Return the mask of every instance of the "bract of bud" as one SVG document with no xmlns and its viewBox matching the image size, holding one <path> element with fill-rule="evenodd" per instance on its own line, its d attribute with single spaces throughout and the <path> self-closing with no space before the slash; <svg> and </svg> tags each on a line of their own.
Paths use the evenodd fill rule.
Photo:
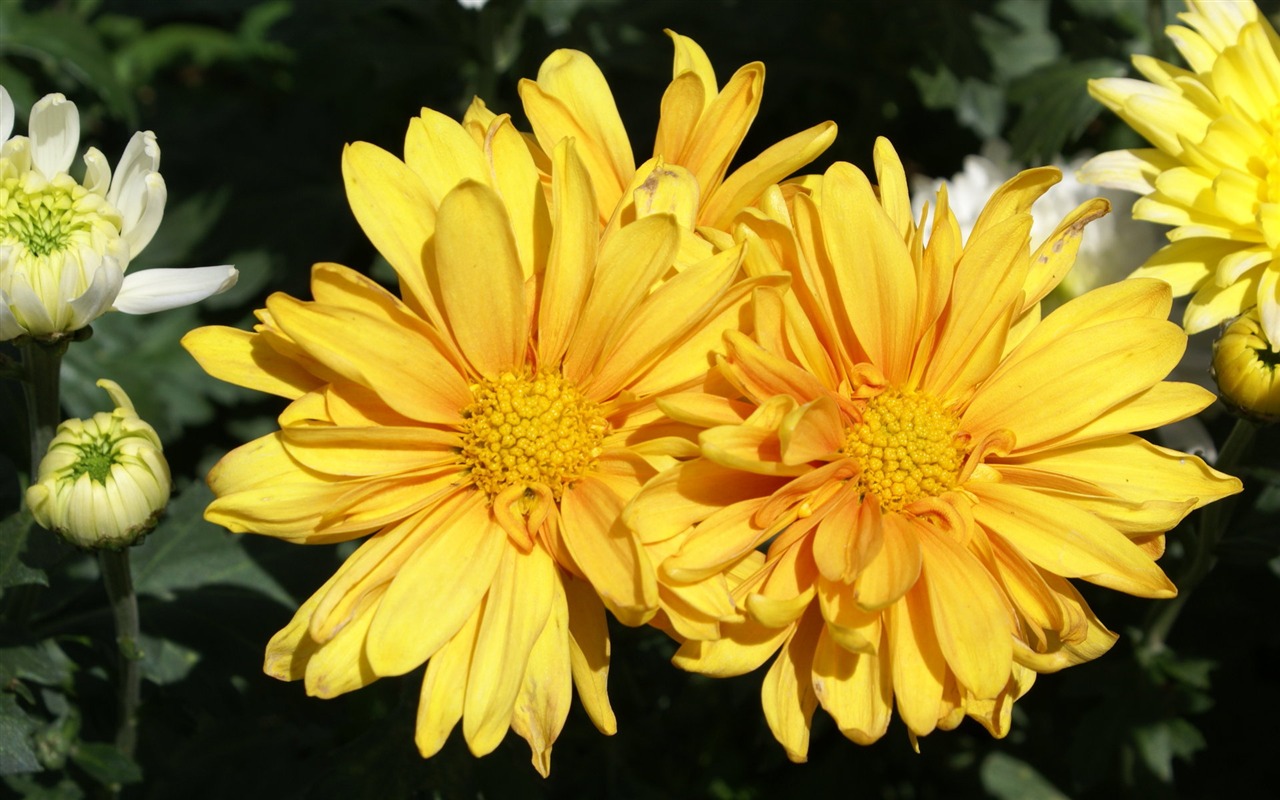
<svg viewBox="0 0 1280 800">
<path fill-rule="evenodd" d="M 1243 416 L 1259 423 L 1270 423 L 1280 419 L 1280 354 L 1273 352 L 1255 308 L 1232 322 L 1214 345 L 1213 374 L 1223 399 Z"/>
<path fill-rule="evenodd" d="M 103 379 L 96 384 L 108 392 L 116 406 L 113 411 L 95 413 L 91 419 L 70 419 L 61 423 L 39 466 L 37 480 L 27 489 L 26 500 L 37 522 L 72 544 L 87 549 L 120 549 L 138 543 L 154 526 L 170 497 L 171 477 L 156 430 L 138 416 L 128 396 L 116 383 Z"/>
</svg>

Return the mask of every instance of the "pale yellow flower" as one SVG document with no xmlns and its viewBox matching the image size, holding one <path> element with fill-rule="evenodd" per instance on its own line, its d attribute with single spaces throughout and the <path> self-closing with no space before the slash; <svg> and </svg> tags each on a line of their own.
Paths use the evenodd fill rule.
<svg viewBox="0 0 1280 800">
<path fill-rule="evenodd" d="M 85 175 L 79 182 L 68 174 L 79 143 L 79 116 L 74 104 L 58 93 L 45 96 L 31 108 L 29 136 L 12 136 L 15 109 L 7 92 L 0 86 L 0 342 L 26 335 L 51 340 L 85 327 L 109 309 L 139 315 L 193 303 L 233 286 L 238 274 L 232 266 L 185 269 L 151 269 L 125 274 L 130 262 L 150 242 L 160 224 L 167 194 L 159 169 L 160 150 L 151 131 L 135 133 L 113 173 L 102 153 L 91 147 L 84 153 Z"/>
<path fill-rule="evenodd" d="M 1280 145 L 1280 42 L 1270 23 L 1250 0 L 1189 0 L 1182 23 L 1165 29 L 1190 69 L 1167 64 L 1145 55 L 1134 56 L 1133 64 L 1150 82 L 1119 77 L 1090 81 L 1090 93 L 1143 136 L 1154 147 L 1100 154 L 1081 168 L 1081 179 L 1143 194 L 1132 209 L 1135 218 L 1173 226 L 1168 235 L 1170 242 L 1133 275 L 1159 278 L 1172 285 L 1174 296 L 1192 295 L 1182 322 L 1189 334 L 1207 330 L 1256 306 L 1273 348 L 1280 338 Z"/>
</svg>

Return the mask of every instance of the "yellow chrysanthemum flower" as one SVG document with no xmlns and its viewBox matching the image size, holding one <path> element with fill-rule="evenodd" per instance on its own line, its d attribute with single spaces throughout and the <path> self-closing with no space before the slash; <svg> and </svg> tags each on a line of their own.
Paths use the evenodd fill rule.
<svg viewBox="0 0 1280 800">
<path fill-rule="evenodd" d="M 1146 195 L 1134 204 L 1133 217 L 1175 227 L 1167 234 L 1171 242 L 1133 274 L 1168 281 L 1175 296 L 1192 295 L 1183 322 L 1188 334 L 1207 330 L 1256 305 L 1271 343 L 1280 341 L 1280 174 L 1280 38 L 1251 0 L 1188 0 L 1189 11 L 1178 15 L 1187 27 L 1172 25 L 1165 30 L 1191 69 L 1186 70 L 1143 55 L 1133 57 L 1134 67 L 1152 82 L 1114 78 L 1090 80 L 1089 91 L 1155 147 L 1104 153 L 1087 162 L 1079 175 L 1085 180 Z"/>
<path fill-rule="evenodd" d="M 688 598 L 689 619 L 667 620 L 686 640 L 674 661 L 687 669 L 718 676 L 746 673 L 776 654 L 761 693 L 768 723 L 793 760 L 805 759 L 812 712 L 821 704 L 850 739 L 865 744 L 885 733 L 894 704 L 914 738 L 973 716 L 999 737 L 1008 730 L 1011 707 L 1041 673 L 1098 657 L 1115 641 L 1068 580 L 1072 577 L 1146 597 L 1170 597 L 1176 590 L 1153 560 L 1163 552 L 1163 534 L 1195 507 L 1240 490 L 1240 481 L 1210 469 L 1199 458 L 1153 445 L 1131 433 L 1188 417 L 1212 403 L 1214 395 L 1194 385 L 1162 382 L 1183 353 L 1187 335 L 1166 319 L 1171 303 L 1168 285 L 1151 279 L 1126 281 L 1087 293 L 1040 321 L 1038 304 L 1070 267 L 1085 223 L 1106 211 L 1105 200 L 1081 204 L 1032 255 L 1028 247 L 1031 204 L 1060 177 L 1053 167 L 1021 172 L 993 195 L 965 244 L 942 191 L 929 237 L 912 220 L 904 171 L 891 147 L 882 139 L 875 150 L 879 193 L 858 169 L 840 162 L 787 203 L 779 191 L 739 220 L 749 274 L 789 273 L 792 291 L 757 290 L 754 306 L 755 336 L 729 332 L 720 388 L 659 399 L 672 419 L 699 427 L 702 456 L 661 473 L 630 503 L 623 516 L 651 552 L 664 554 L 657 572 L 664 591 Z M 737 613 L 709 621 L 703 599 L 715 580 L 727 580 Z M 715 621 L 719 636 L 690 636 Z"/>
<path fill-rule="evenodd" d="M 569 712 L 571 678 L 592 721 L 606 734 L 616 729 L 606 690 L 609 653 L 605 607 L 630 626 L 644 623 L 655 612 L 657 587 L 651 564 L 620 520 L 621 508 L 657 470 L 690 453 L 689 440 L 657 410 L 655 399 L 695 381 L 708 369 L 709 352 L 761 281 L 740 281 L 741 247 L 673 273 L 681 228 L 671 213 L 650 214 L 602 235 L 591 177 L 572 140 L 560 141 L 551 156 L 548 194 L 532 150 L 506 116 L 496 117 L 477 141 L 458 123 L 426 109 L 409 127 L 403 161 L 367 143 L 350 145 L 342 159 L 350 203 L 365 232 L 399 273 L 404 301 L 343 266 L 321 263 L 312 270 L 313 303 L 276 293 L 268 299 L 255 333 L 216 327 L 194 331 L 182 341 L 209 373 L 228 381 L 289 398 L 278 431 L 231 451 L 209 475 L 216 496 L 206 517 L 234 531 L 261 533 L 300 543 L 334 543 L 372 534 L 269 644 L 265 669 L 274 677 L 305 680 L 308 693 L 328 698 L 427 664 L 415 738 L 424 757 L 436 753 L 460 719 L 468 747 L 478 756 L 493 751 L 510 727 L 530 742 L 535 768 L 547 775 L 551 748 Z M 645 190 L 659 199 L 683 186 L 660 180 Z"/>
<path fill-rule="evenodd" d="M 522 80 L 519 93 L 538 143 L 548 154 L 562 137 L 574 137 L 593 186 L 601 222 L 636 215 L 629 203 L 634 192 L 657 171 L 674 171 L 693 186 L 687 203 L 671 209 L 690 230 L 696 225 L 727 231 L 738 210 L 755 202 L 766 189 L 817 158 L 835 139 L 836 125 L 827 121 L 782 140 L 727 175 L 728 169 L 755 118 L 762 99 L 765 69 L 759 61 L 741 67 L 721 89 L 707 55 L 693 39 L 667 31 L 675 46 L 673 77 L 661 100 L 660 117 L 652 157 L 637 168 L 631 143 L 606 80 L 592 58 L 581 52 L 567 49 L 555 51 L 542 63 L 536 80 Z"/>
</svg>

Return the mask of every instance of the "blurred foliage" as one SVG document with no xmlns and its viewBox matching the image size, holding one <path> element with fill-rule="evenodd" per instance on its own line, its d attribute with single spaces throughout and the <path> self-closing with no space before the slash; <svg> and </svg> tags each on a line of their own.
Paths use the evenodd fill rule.
<svg viewBox="0 0 1280 800">
<path fill-rule="evenodd" d="M 271 429 L 282 402 L 211 380 L 176 344 L 181 334 L 200 323 L 249 327 L 268 292 L 305 294 L 309 264 L 332 260 L 387 276 L 345 204 L 339 162 L 344 143 L 366 139 L 397 153 L 407 121 L 422 105 L 459 115 L 476 93 L 521 123 L 516 86 L 556 47 L 591 52 L 610 81 L 636 150 L 647 150 L 671 64 L 665 27 L 699 40 L 724 80 L 740 65 L 758 59 L 768 64 L 767 92 L 744 155 L 826 118 L 840 124 L 840 139 L 814 169 L 841 158 L 868 168 L 874 137 L 888 135 L 912 171 L 949 175 L 988 137 L 1004 137 L 1022 162 L 1134 144 L 1133 134 L 1086 96 L 1087 78 L 1129 74 L 1128 53 L 1170 54 L 1161 30 L 1179 6 L 1171 0 L 903 0 L 894 3 L 798 2 L 785 8 L 774 0 L 492 0 L 475 12 L 451 0 L 0 0 L 0 78 L 22 116 L 45 92 L 63 91 L 81 108 L 83 136 L 114 160 L 136 128 L 157 132 L 170 196 L 164 226 L 133 268 L 235 263 L 242 273 L 236 290 L 203 305 L 148 317 L 102 317 L 91 340 L 73 347 L 64 367 L 64 411 L 82 417 L 102 407 L 94 380 L 119 380 L 163 438 L 179 489 L 161 525 L 134 554 L 144 633 L 142 733 L 136 762 L 114 751 L 113 634 L 94 560 L 52 540 L 17 511 L 27 472 L 26 440 L 12 381 L 0 385 L 0 791 L 33 798 L 125 797 L 700 797 L 741 800 L 841 791 L 894 800 L 949 796 L 1010 798 L 1224 796 L 1256 793 L 1255 773 L 1238 765 L 1270 763 L 1271 741 L 1248 733 L 1243 721 L 1280 715 L 1280 622 L 1267 612 L 1280 602 L 1280 440 L 1266 430 L 1216 569 L 1191 599 L 1167 645 L 1142 640 L 1155 604 L 1085 587 L 1090 603 L 1123 639 L 1100 661 L 1042 678 L 1016 708 L 1012 734 L 996 742 L 972 722 L 925 739 L 916 755 L 900 722 L 872 748 L 855 747 L 818 712 L 808 765 L 789 764 L 767 730 L 759 706 L 760 673 L 727 682 L 687 675 L 668 666 L 673 645 L 655 631 L 614 628 L 611 692 L 621 730 L 602 738 L 576 705 L 555 750 L 551 779 L 537 778 L 523 742 L 513 735 L 489 758 L 473 760 L 456 734 L 439 757 L 419 758 L 411 735 L 421 671 L 325 702 L 261 674 L 263 645 L 335 568 L 346 551 L 228 535 L 200 518 L 210 495 L 201 478 L 221 453 Z M 1162 564 L 1175 577 L 1184 567 L 1179 530 Z M 1221 442 L 1230 420 L 1211 416 L 1205 420 Z"/>
</svg>

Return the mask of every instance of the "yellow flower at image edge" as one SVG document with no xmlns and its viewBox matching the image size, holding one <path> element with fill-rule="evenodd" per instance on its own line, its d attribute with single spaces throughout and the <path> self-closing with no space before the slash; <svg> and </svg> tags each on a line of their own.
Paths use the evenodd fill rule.
<svg viewBox="0 0 1280 800">
<path fill-rule="evenodd" d="M 268 645 L 265 670 L 280 679 L 303 679 L 309 694 L 329 698 L 426 664 L 415 737 L 423 756 L 435 755 L 458 722 L 473 754 L 486 755 L 512 730 L 529 741 L 535 768 L 545 775 L 575 687 L 588 715 L 603 733 L 617 729 L 606 686 L 609 658 L 606 607 L 627 625 L 643 624 L 659 603 L 652 567 L 620 520 L 621 509 L 647 479 L 693 447 L 663 416 L 653 400 L 701 378 L 722 330 L 736 320 L 753 289 L 777 279 L 739 281 L 740 247 L 673 271 L 683 229 L 671 214 L 650 214 L 602 233 L 590 176 L 571 140 L 562 140 L 551 155 L 547 190 L 529 149 L 507 117 L 493 117 L 483 136 L 472 139 L 457 122 L 430 114 L 431 135 L 456 142 L 450 151 L 406 147 L 406 163 L 368 144 L 350 145 L 342 163 L 354 214 L 400 275 L 403 300 L 344 266 L 318 263 L 312 270 L 313 303 L 278 294 L 269 297 L 255 332 L 203 327 L 187 335 L 182 344 L 216 377 L 290 399 L 277 431 L 232 451 L 208 478 L 216 496 L 205 517 L 230 529 L 305 543 L 330 543 L 368 537 Z"/>
<path fill-rule="evenodd" d="M 840 162 L 784 204 L 779 195 L 739 218 L 748 274 L 790 273 L 790 294 L 761 289 L 754 297 L 755 337 L 729 332 L 721 391 L 680 393 L 658 401 L 670 418 L 700 428 L 701 457 L 663 471 L 632 500 L 623 516 L 658 562 L 660 590 L 688 602 L 668 602 L 657 622 L 684 640 L 674 663 L 705 674 L 728 677 L 754 670 L 775 655 L 761 691 L 766 719 L 792 760 L 806 759 L 812 713 L 820 705 L 854 742 L 869 743 L 884 735 L 895 707 L 914 739 L 973 716 L 998 737 L 1008 732 L 1012 707 L 1036 676 L 1098 657 L 1115 641 L 1068 579 L 1079 579 L 1143 597 L 1172 597 L 1176 589 L 1153 561 L 1163 552 L 1164 534 L 1198 506 L 1239 491 L 1242 484 L 1192 456 L 1156 446 L 1132 433 L 1195 415 L 1215 398 L 1199 386 L 1162 381 L 1182 355 L 1187 337 L 1166 319 L 1172 302 L 1167 284 L 1133 279 L 1084 294 L 1040 320 L 1039 303 L 1070 269 L 1085 224 L 1107 210 L 1105 200 L 1084 202 L 1031 255 L 1028 248 L 1031 204 L 1059 178 L 1056 168 L 1023 171 L 995 192 L 965 243 L 942 190 L 927 245 L 911 214 L 904 171 L 891 147 L 881 139 L 875 153 L 878 193 L 859 169 Z M 731 613 L 708 619 L 707 584 L 719 580 L 732 595 Z"/>
<path fill-rule="evenodd" d="M 76 546 L 92 549 L 119 549 L 135 544 L 152 529 L 168 502 L 172 482 L 156 430 L 138 417 L 128 396 L 115 382 L 103 379 L 96 384 L 107 391 L 117 408 L 111 412 L 99 412 L 88 420 L 72 419 L 62 422 L 39 466 L 37 480 L 26 491 L 26 501 L 37 522 Z"/>
<path fill-rule="evenodd" d="M 1089 93 L 1126 122 L 1153 147 L 1104 153 L 1091 159 L 1078 173 L 1082 180 L 1143 194 L 1133 205 L 1134 218 L 1171 226 L 1168 244 L 1133 274 L 1165 280 L 1172 286 L 1174 296 L 1192 295 L 1183 320 L 1188 334 L 1207 330 L 1256 306 L 1272 345 L 1280 341 L 1280 140 L 1280 43 L 1270 23 L 1251 0 L 1189 0 L 1186 11 L 1177 15 L 1185 25 L 1170 25 L 1165 31 L 1189 67 L 1189 71 L 1144 55 L 1133 56 L 1134 67 L 1151 82 L 1125 78 L 1106 78 L 1089 81 Z"/>
<path fill-rule="evenodd" d="M 1234 321 L 1226 330 L 1214 345 L 1213 362 L 1213 374 L 1223 399 L 1240 414 L 1259 423 L 1270 423 L 1280 420 L 1280 358 L 1272 349 L 1255 310 Z"/>
</svg>

